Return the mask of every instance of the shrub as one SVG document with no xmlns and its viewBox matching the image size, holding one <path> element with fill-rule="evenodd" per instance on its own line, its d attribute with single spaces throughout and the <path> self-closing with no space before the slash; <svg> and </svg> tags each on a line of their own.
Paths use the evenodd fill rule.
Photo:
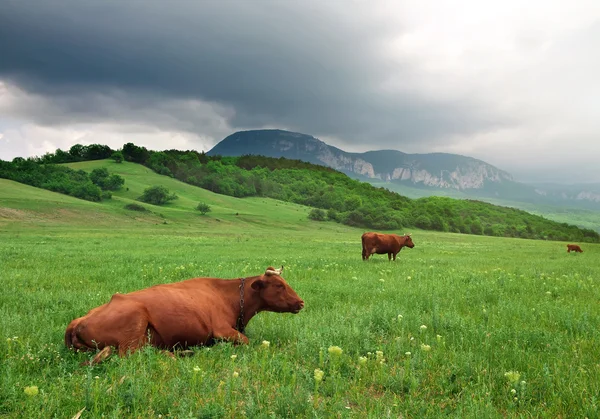
<svg viewBox="0 0 600 419">
<path fill-rule="evenodd" d="M 132 203 L 125 205 L 124 208 L 129 210 L 142 212 L 149 211 L 143 206 L 135 203 Z"/>
<path fill-rule="evenodd" d="M 174 200 L 178 198 L 176 194 L 170 194 L 168 189 L 161 185 L 155 185 L 145 189 L 143 194 L 138 199 L 143 202 L 149 203 L 155 205 L 161 205 L 165 204 L 170 201 Z"/>
<path fill-rule="evenodd" d="M 308 216 L 309 219 L 317 221 L 324 221 L 326 218 L 326 214 L 324 210 L 320 209 L 315 209 L 311 210 Z"/>
<path fill-rule="evenodd" d="M 333 221 L 339 221 L 339 215 L 338 211 L 333 208 L 329 208 L 327 212 L 327 219 Z"/>
<path fill-rule="evenodd" d="M 125 181 L 122 177 L 116 174 L 109 175 L 108 169 L 104 168 L 99 168 L 93 170 L 89 176 L 93 183 L 99 187 L 104 190 L 117 190 L 121 188 Z"/>
<path fill-rule="evenodd" d="M 102 185 L 105 179 L 109 177 L 109 174 L 108 169 L 104 168 L 99 168 L 92 170 L 92 171 L 89 176 L 92 182 L 97 185 L 102 187 Z"/>
<path fill-rule="evenodd" d="M 204 203 L 199 203 L 196 209 L 201 212 L 202 215 L 204 215 L 209 212 L 211 211 L 211 207 L 208 204 Z"/>
<path fill-rule="evenodd" d="M 118 151 L 116 151 L 111 155 L 111 159 L 112 159 L 117 163 L 122 163 L 122 162 L 124 158 L 122 152 Z"/>
<path fill-rule="evenodd" d="M 71 190 L 69 194 L 73 196 L 78 198 L 96 202 L 101 201 L 102 198 L 101 193 L 101 189 L 92 183 L 88 181 L 87 183 L 82 183 L 78 184 Z"/>
<path fill-rule="evenodd" d="M 105 184 L 100 186 L 105 190 L 117 190 L 121 188 L 125 181 L 120 175 L 116 174 L 112 174 L 112 175 L 105 179 L 104 183 Z"/>
</svg>

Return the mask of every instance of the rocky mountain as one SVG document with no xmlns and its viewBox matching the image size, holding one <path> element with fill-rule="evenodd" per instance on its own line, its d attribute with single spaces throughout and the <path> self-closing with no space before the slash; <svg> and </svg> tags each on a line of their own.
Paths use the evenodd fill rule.
<svg viewBox="0 0 600 419">
<path fill-rule="evenodd" d="M 509 173 L 478 159 L 460 155 L 444 153 L 410 154 L 395 150 L 379 150 L 360 153 L 347 152 L 324 142 L 310 135 L 274 129 L 268 130 L 254 130 L 237 132 L 225 138 L 206 154 L 212 155 L 235 156 L 252 154 L 278 158 L 282 157 L 301 160 L 316 164 L 328 166 L 347 174 L 352 177 L 394 190 L 401 188 L 401 193 L 408 196 L 418 196 L 442 194 L 451 196 L 475 199 L 493 198 L 516 202 L 557 205 L 570 205 L 593 209 L 600 209 L 600 187 L 595 190 L 588 190 L 575 187 L 571 189 L 559 188 L 555 185 L 532 185 L 516 182 Z"/>
<path fill-rule="evenodd" d="M 600 203 L 600 183 L 578 184 L 573 184 L 569 185 L 550 183 L 536 183 L 530 185 L 534 186 L 536 193 L 548 197 L 556 199 L 577 200 L 590 201 Z"/>
</svg>

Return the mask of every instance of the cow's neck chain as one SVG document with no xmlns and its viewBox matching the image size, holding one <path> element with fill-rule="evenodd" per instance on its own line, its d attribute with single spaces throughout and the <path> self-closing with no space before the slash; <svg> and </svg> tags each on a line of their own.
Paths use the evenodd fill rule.
<svg viewBox="0 0 600 419">
<path fill-rule="evenodd" d="M 236 329 L 241 333 L 244 333 L 245 328 L 244 323 L 244 287 L 245 279 L 247 278 L 241 278 L 240 289 L 240 313 L 238 317 L 236 325 Z"/>
</svg>

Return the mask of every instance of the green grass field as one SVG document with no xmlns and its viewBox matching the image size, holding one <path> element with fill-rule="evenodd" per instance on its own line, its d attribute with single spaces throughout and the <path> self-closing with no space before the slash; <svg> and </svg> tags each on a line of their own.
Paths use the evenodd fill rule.
<svg viewBox="0 0 600 419">
<path fill-rule="evenodd" d="M 92 203 L 0 179 L 0 417 L 21 418 L 72 417 L 85 408 L 80 417 L 192 418 L 225 417 L 453 417 L 468 418 L 508 417 L 599 418 L 600 370 L 599 245 L 583 245 L 584 254 L 567 254 L 565 243 L 412 231 L 416 248 L 402 250 L 396 263 L 379 254 L 367 263 L 361 260 L 360 236 L 363 231 L 336 224 L 308 221 L 308 208 L 262 198 L 240 199 L 217 195 L 156 174 L 141 166 L 103 161 L 73 164 L 86 170 L 104 165 L 125 177 L 128 189 L 115 193 L 112 202 Z M 260 313 L 246 328 L 251 345 L 240 347 L 224 344 L 198 349 L 193 357 L 174 360 L 150 348 L 123 359 L 115 356 L 95 367 L 79 367 L 91 354 L 76 354 L 65 349 L 62 336 L 69 321 L 106 302 L 116 292 L 124 293 L 157 284 L 201 276 L 232 278 L 262 274 L 267 266 L 285 265 L 284 276 L 307 304 L 299 314 Z M 147 206 L 147 214 L 124 210 L 149 185 L 163 184 L 181 197 L 165 207 Z M 214 210 L 204 217 L 193 209 L 199 201 L 208 203 Z M 342 348 L 341 355 L 327 351 L 332 345 Z M 322 382 L 315 381 L 315 368 L 323 372 Z"/>
</svg>

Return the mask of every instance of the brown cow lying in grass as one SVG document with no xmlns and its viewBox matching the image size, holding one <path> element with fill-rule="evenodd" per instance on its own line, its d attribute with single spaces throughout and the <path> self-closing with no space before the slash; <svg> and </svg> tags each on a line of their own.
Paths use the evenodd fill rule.
<svg viewBox="0 0 600 419">
<path fill-rule="evenodd" d="M 235 344 L 248 344 L 248 338 L 243 334 L 245 326 L 253 316 L 262 311 L 298 313 L 304 306 L 304 302 L 280 275 L 284 266 L 280 269 L 268 268 L 263 275 L 229 280 L 214 278 L 195 278 L 176 283 L 162 284 L 126 294 L 115 294 L 108 303 L 93 309 L 84 316 L 73 320 L 68 326 L 65 333 L 65 345 L 80 351 L 101 350 L 91 362 L 92 366 L 110 355 L 112 348 L 117 349 L 120 356 L 137 350 L 147 344 L 167 350 L 184 349 L 191 346 L 212 344 L 217 340 L 231 341 Z"/>
<path fill-rule="evenodd" d="M 583 253 L 583 251 L 580 247 L 579 245 L 573 244 L 568 244 L 567 247 L 567 252 L 570 253 L 571 251 L 580 252 L 578 253 Z"/>
<path fill-rule="evenodd" d="M 400 251 L 402 247 L 406 246 L 413 249 L 414 244 L 409 234 L 402 236 L 394 234 L 387 234 L 371 232 L 368 232 L 363 234 L 361 238 L 362 242 L 362 259 L 367 261 L 372 254 L 388 254 L 388 260 L 396 260 L 396 256 Z"/>
</svg>

